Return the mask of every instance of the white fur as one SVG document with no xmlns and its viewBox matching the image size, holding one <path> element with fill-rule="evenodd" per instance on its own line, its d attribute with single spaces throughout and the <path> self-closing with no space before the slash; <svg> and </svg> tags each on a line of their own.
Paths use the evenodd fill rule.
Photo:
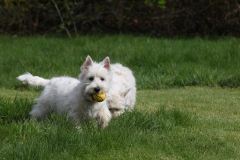
<svg viewBox="0 0 240 160">
<path fill-rule="evenodd" d="M 116 117 L 122 114 L 126 110 L 132 111 L 136 100 L 136 92 L 135 79 L 130 69 L 119 64 L 114 64 L 110 65 L 110 59 L 107 57 L 100 63 L 93 62 L 89 55 L 81 68 L 81 72 L 79 76 L 79 80 L 71 77 L 55 77 L 51 79 L 46 79 L 36 76 L 34 76 L 29 73 L 23 74 L 16 78 L 24 84 L 28 84 L 32 86 L 43 86 L 44 90 L 38 99 L 36 100 L 37 104 L 35 105 L 30 113 L 33 117 L 40 120 L 44 119 L 54 111 L 60 114 L 67 113 L 68 117 L 72 119 L 75 124 L 79 127 L 85 121 L 96 119 L 101 129 L 106 128 L 112 116 Z M 97 93 L 106 93 L 107 97 L 103 102 L 96 102 L 92 100 L 92 94 Z"/>
<path fill-rule="evenodd" d="M 118 64 L 113 64 L 111 65 L 112 75 L 112 83 L 111 88 L 108 93 L 108 97 L 107 101 L 108 103 L 108 107 L 114 117 L 116 117 L 120 115 L 126 110 L 130 111 L 133 110 L 135 104 L 136 98 L 136 94 L 135 79 L 130 69 L 121 65 L 122 64 L 116 63 Z"/>
<path fill-rule="evenodd" d="M 42 86 L 46 86 L 49 82 L 50 80 L 42 78 L 38 76 L 34 76 L 31 74 L 27 72 L 27 73 L 24 74 L 16 78 L 24 84 L 27 84 L 34 87 Z"/>
</svg>

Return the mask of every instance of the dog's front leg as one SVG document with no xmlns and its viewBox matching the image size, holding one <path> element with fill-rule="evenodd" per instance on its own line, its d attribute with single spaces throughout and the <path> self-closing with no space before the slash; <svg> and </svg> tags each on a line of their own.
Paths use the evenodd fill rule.
<svg viewBox="0 0 240 160">
<path fill-rule="evenodd" d="M 96 120 L 97 118 L 98 124 L 98 128 L 102 130 L 103 129 L 107 127 L 111 119 L 111 117 L 112 117 L 110 112 L 107 107 L 102 108 L 98 113 L 97 116 Z"/>
</svg>

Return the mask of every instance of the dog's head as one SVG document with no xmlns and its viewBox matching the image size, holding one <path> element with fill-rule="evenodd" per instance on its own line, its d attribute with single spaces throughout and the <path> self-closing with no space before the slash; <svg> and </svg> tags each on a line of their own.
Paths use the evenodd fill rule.
<svg viewBox="0 0 240 160">
<path fill-rule="evenodd" d="M 92 98 L 93 94 L 100 93 L 107 93 L 110 87 L 111 81 L 111 71 L 110 60 L 107 56 L 102 62 L 99 63 L 93 62 L 90 56 L 87 56 L 86 60 L 82 66 L 81 67 L 81 73 L 79 77 L 80 79 L 81 84 L 83 88 L 83 93 L 86 98 L 87 99 L 91 101 L 93 100 Z"/>
</svg>

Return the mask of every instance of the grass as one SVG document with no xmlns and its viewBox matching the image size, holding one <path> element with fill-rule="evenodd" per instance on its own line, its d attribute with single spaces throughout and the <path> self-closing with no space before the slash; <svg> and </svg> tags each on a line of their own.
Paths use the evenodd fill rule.
<svg viewBox="0 0 240 160">
<path fill-rule="evenodd" d="M 155 39 L 147 37 L 134 37 L 127 35 L 117 36 L 83 36 L 71 39 L 39 36 L 35 37 L 14 37 L 0 36 L 0 65 L 0 159 L 121 159 L 217 159 L 238 159 L 240 147 L 240 125 L 239 94 L 240 76 L 239 72 L 240 46 L 240 40 L 236 38 L 202 39 L 198 38 L 190 39 Z M 97 130 L 96 122 L 91 122 L 83 126 L 83 131 L 79 133 L 72 123 L 66 121 L 66 116 L 59 116 L 54 114 L 45 121 L 41 122 L 33 121 L 28 114 L 34 102 L 33 100 L 38 97 L 42 89 L 40 88 L 35 89 L 19 84 L 15 77 L 27 71 L 35 75 L 42 76 L 48 78 L 55 76 L 66 75 L 77 77 L 79 73 L 79 69 L 88 54 L 95 60 L 100 61 L 108 55 L 113 63 L 119 62 L 132 69 L 137 81 L 137 103 L 133 112 L 124 114 L 118 118 L 112 120 L 108 128 L 102 131 Z"/>
<path fill-rule="evenodd" d="M 0 86 L 9 88 L 13 88 L 19 85 L 15 77 L 27 71 L 37 75 L 49 78 L 54 76 L 67 75 L 77 77 L 79 73 L 79 69 L 88 54 L 96 61 L 101 61 L 108 55 L 113 63 L 119 62 L 131 68 L 136 76 L 138 89 L 156 89 L 169 88 L 183 86 L 219 86 L 236 87 L 240 85 L 240 75 L 239 71 L 240 65 L 240 39 L 235 38 L 205 39 L 196 38 L 194 39 L 177 39 L 173 40 L 167 39 L 156 39 L 145 37 L 135 37 L 123 35 L 117 36 L 83 36 L 71 39 L 51 37 L 0 37 L 0 45 L 1 49 L 0 56 L 0 63 L 2 67 L 0 67 Z"/>
<path fill-rule="evenodd" d="M 236 159 L 239 157 L 240 143 L 240 130 L 239 89 L 224 89 L 216 87 L 212 88 L 202 87 L 187 87 L 178 89 L 166 89 L 158 91 L 139 91 L 137 104 L 134 112 L 125 114 L 116 119 L 112 120 L 109 127 L 101 132 L 97 130 L 96 122 L 91 122 L 85 125 L 82 132 L 78 132 L 70 122 L 66 122 L 66 116 L 53 115 L 44 122 L 36 122 L 31 120 L 27 113 L 33 103 L 31 99 L 37 96 L 35 91 L 22 91 L 5 90 L 13 95 L 18 93 L 18 98 L 9 98 L 1 99 L 0 104 L 0 109 L 1 123 L 0 127 L 1 133 L 0 138 L 1 142 L 0 151 L 1 159 L 88 159 L 219 159 Z M 33 94 L 26 100 L 25 94 Z"/>
</svg>

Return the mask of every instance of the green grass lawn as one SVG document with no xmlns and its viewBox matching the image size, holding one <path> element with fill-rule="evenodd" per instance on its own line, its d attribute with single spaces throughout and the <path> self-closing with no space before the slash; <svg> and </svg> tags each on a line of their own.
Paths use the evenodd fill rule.
<svg viewBox="0 0 240 160">
<path fill-rule="evenodd" d="M 137 95 L 138 99 L 135 109 L 132 113 L 126 113 L 118 118 L 112 120 L 108 128 L 102 131 L 97 130 L 96 122 L 92 122 L 83 126 L 83 131 L 79 133 L 71 123 L 66 121 L 66 116 L 52 115 L 49 119 L 43 122 L 36 122 L 32 121 L 27 113 L 29 112 L 33 103 L 32 100 L 38 96 L 37 91 L 16 91 L 7 89 L 1 90 L 8 95 L 1 93 L 0 97 L 5 97 L 0 100 L 0 113 L 2 120 L 0 127 L 1 132 L 0 137 L 1 142 L 0 151 L 1 159 L 106 159 L 217 159 L 238 159 L 240 155 L 240 130 L 239 89 L 224 89 L 216 87 L 212 88 L 204 87 L 186 87 L 175 89 L 167 89 L 156 91 L 147 90 L 145 91 L 139 91 Z M 18 95 L 16 99 L 12 95 Z"/>
<path fill-rule="evenodd" d="M 96 61 L 101 61 L 108 55 L 112 63 L 119 62 L 131 68 L 137 80 L 137 85 L 138 89 L 154 89 L 169 88 L 183 86 L 219 86 L 236 87 L 240 85 L 240 74 L 239 70 L 240 66 L 240 39 L 234 38 L 222 38 L 210 40 L 197 38 L 193 39 L 157 39 L 146 37 L 135 37 L 122 35 L 117 36 L 82 36 L 70 39 L 66 38 L 42 37 L 0 37 L 0 65 L 0 87 L 14 88 L 20 84 L 14 78 L 27 71 L 33 74 L 49 78 L 54 76 L 67 75 L 77 77 L 79 73 L 79 69 L 88 54 Z"/>
<path fill-rule="evenodd" d="M 240 39 L 234 38 L 204 39 L 197 38 L 191 39 L 157 39 L 146 37 L 135 37 L 127 35 L 117 36 L 81 36 L 73 39 L 50 37 L 14 37 L 0 36 L 0 142 L 0 159 L 21 159 L 25 160 L 40 159 L 142 159 L 217 159 L 240 159 L 240 111 L 239 107 L 240 101 L 240 74 L 239 70 L 240 66 Z M 34 102 L 41 92 L 41 88 L 34 89 L 20 84 L 15 77 L 27 71 L 35 75 L 49 78 L 55 76 L 67 75 L 77 77 L 81 65 L 88 54 L 96 61 L 102 61 L 107 55 L 113 63 L 120 62 L 133 70 L 137 83 L 137 100 L 134 111 L 123 115 L 111 121 L 109 127 L 102 131 L 98 130 L 95 121 L 83 125 L 83 131 L 79 132 L 71 122 L 66 121 L 66 116 L 61 116 L 54 114 L 45 121 L 41 122 L 32 121 L 28 114 Z"/>
</svg>

